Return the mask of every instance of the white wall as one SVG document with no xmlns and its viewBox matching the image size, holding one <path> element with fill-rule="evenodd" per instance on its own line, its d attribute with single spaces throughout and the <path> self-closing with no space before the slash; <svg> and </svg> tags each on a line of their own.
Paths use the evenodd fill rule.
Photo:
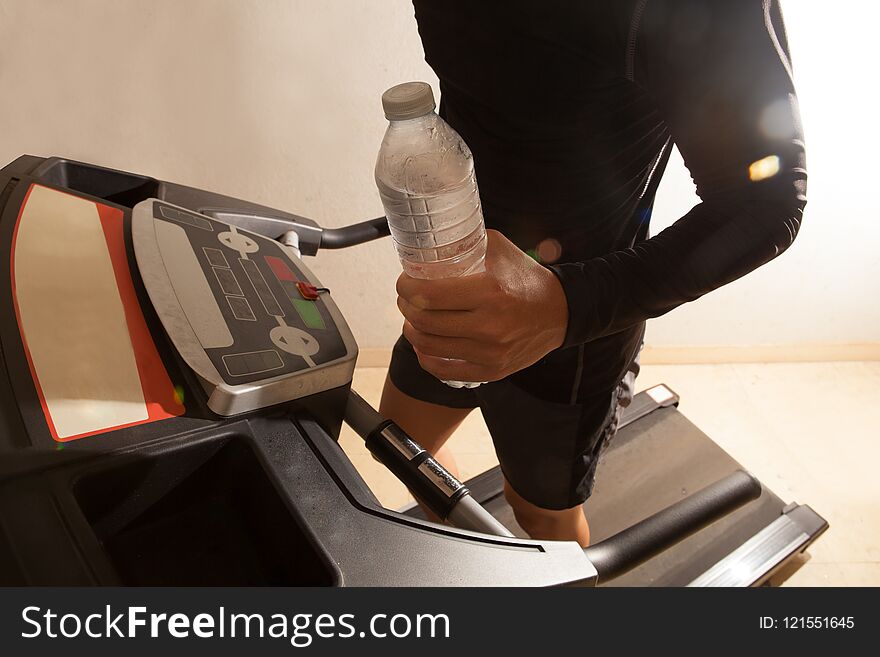
<svg viewBox="0 0 880 657">
<path fill-rule="evenodd" d="M 371 176 L 375 154 L 385 126 L 378 97 L 387 86 L 413 78 L 437 82 L 425 63 L 408 0 L 0 0 L 0 165 L 23 153 L 63 156 L 139 172 L 248 199 L 308 216 L 329 227 L 382 214 Z M 870 2 L 797 1 L 785 5 L 809 146 L 810 203 L 802 232 L 792 251 L 753 275 L 653 323 L 648 340 L 655 345 L 842 343 L 880 341 L 880 216 L 871 196 L 876 178 L 868 150 L 872 112 L 870 97 L 876 98 L 870 63 L 876 61 L 871 33 L 880 13 Z M 393 286 L 399 267 L 388 241 L 323 254 L 311 265 L 336 297 L 363 348 L 389 347 L 399 329 Z M 695 203 L 691 183 L 679 160 L 674 161 L 660 190 L 655 231 L 681 215 Z M 862 30 L 863 41 L 850 31 Z"/>
<path fill-rule="evenodd" d="M 654 345 L 722 345 L 832 343 L 880 342 L 880 203 L 877 196 L 880 137 L 877 132 L 878 90 L 876 25 L 880 19 L 880 5 L 870 0 L 846 0 L 830 3 L 819 0 L 791 0 L 783 4 L 806 140 L 808 168 L 808 204 L 799 237 L 787 253 L 744 278 L 650 323 L 648 342 Z M 653 233 L 677 219 L 698 201 L 688 174 L 676 150 L 658 194 L 652 227 Z"/>
</svg>

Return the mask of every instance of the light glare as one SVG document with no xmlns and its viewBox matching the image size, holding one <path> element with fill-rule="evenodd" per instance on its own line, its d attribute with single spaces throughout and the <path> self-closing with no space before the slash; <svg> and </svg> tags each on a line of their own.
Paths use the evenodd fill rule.
<svg viewBox="0 0 880 657">
<path fill-rule="evenodd" d="M 751 181 L 760 181 L 774 176 L 780 171 L 780 161 L 778 156 L 774 155 L 770 155 L 752 163 L 749 167 L 749 177 Z"/>
</svg>

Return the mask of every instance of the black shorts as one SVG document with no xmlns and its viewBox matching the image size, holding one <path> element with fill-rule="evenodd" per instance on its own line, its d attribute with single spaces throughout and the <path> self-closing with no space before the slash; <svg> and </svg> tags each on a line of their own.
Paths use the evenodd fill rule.
<svg viewBox="0 0 880 657">
<path fill-rule="evenodd" d="M 410 343 L 402 335 L 394 346 L 389 372 L 391 380 L 400 391 L 419 400 L 454 408 L 480 408 L 491 435 L 503 474 L 509 483 L 520 496 L 539 507 L 557 510 L 571 508 L 584 502 L 592 492 L 599 456 L 616 432 L 621 409 L 632 401 L 634 381 L 639 369 L 638 352 L 642 341 L 643 325 L 630 335 L 615 338 L 591 347 L 579 346 L 556 350 L 534 365 L 500 381 L 487 383 L 472 389 L 453 389 L 422 369 Z M 618 350 L 602 360 L 605 366 L 610 359 L 621 364 L 615 373 L 598 382 L 589 376 L 591 360 L 608 349 Z"/>
</svg>

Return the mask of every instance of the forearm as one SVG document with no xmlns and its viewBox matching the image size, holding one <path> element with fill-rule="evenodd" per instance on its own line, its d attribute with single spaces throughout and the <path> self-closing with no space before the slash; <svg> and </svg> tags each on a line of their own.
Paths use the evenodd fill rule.
<svg viewBox="0 0 880 657">
<path fill-rule="evenodd" d="M 799 229 L 805 198 L 794 195 L 785 200 L 707 201 L 700 204 L 674 224 L 653 238 L 637 244 L 632 248 L 580 263 L 561 264 L 551 268 L 560 279 L 568 301 L 569 319 L 565 342 L 566 346 L 590 341 L 628 328 L 649 318 L 660 316 L 686 302 L 691 301 L 746 274 L 777 256 L 791 245 Z"/>
</svg>

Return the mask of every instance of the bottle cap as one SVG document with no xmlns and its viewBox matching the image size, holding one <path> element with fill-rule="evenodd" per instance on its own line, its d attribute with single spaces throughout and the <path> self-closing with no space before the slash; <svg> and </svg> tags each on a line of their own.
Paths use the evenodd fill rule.
<svg viewBox="0 0 880 657">
<path fill-rule="evenodd" d="M 382 94 L 382 103 L 385 117 L 392 121 L 407 120 L 425 115 L 433 111 L 436 106 L 431 86 L 424 82 L 407 82 L 390 88 Z"/>
</svg>

